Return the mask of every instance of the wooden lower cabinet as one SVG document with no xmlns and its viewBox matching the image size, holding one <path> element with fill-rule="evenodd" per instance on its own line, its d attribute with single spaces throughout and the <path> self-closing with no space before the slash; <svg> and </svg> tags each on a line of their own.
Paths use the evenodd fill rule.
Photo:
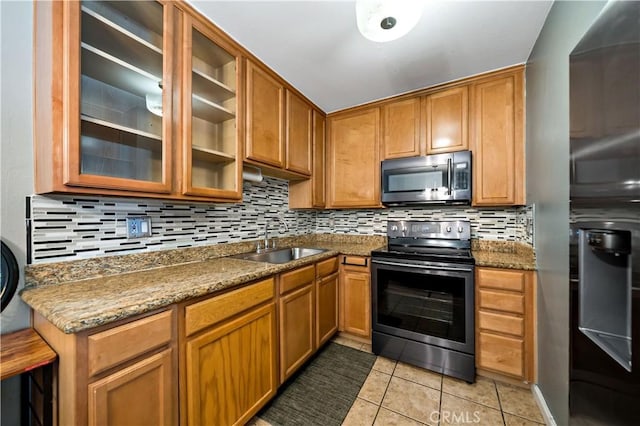
<svg viewBox="0 0 640 426">
<path fill-rule="evenodd" d="M 272 303 L 252 310 L 220 326 L 215 327 L 188 341 L 186 347 L 187 423 L 193 425 L 229 425 L 244 424 L 275 394 L 277 387 L 276 379 L 275 304 Z"/>
<path fill-rule="evenodd" d="M 70 334 L 64 333 L 37 312 L 33 313 L 33 327 L 57 353 L 59 361 L 54 374 L 54 418 L 58 425 L 172 425 L 178 424 L 178 377 L 176 339 L 176 306 L 161 312 L 155 312 L 112 324 Z"/>
<path fill-rule="evenodd" d="M 476 267 L 476 367 L 482 372 L 501 375 L 514 379 L 527 382 L 535 382 L 536 373 L 535 368 L 535 277 L 533 271 L 514 270 L 480 267 Z"/>
<path fill-rule="evenodd" d="M 280 359 L 280 375 L 281 383 L 291 376 L 314 352 L 316 348 L 314 336 L 315 315 L 314 300 L 314 281 L 305 285 L 280 297 L 279 302 Z"/>
<path fill-rule="evenodd" d="M 292 375 L 323 344 L 331 338 L 338 328 L 338 297 L 339 277 L 338 256 L 279 275 L 277 290 L 275 276 L 219 294 L 173 305 L 169 308 L 74 334 L 66 334 L 35 311 L 33 318 L 34 327 L 57 353 L 59 360 L 55 379 L 58 391 L 54 393 L 55 419 L 61 425 L 242 425 L 249 421 L 275 394 L 280 383 Z M 360 278 L 353 274 L 354 283 L 359 283 L 366 276 L 361 270 Z"/>
<path fill-rule="evenodd" d="M 273 277 L 241 288 L 187 305 L 184 309 L 184 322 L 182 327 L 185 335 L 183 354 L 184 359 L 182 381 L 185 391 L 181 396 L 181 405 L 184 411 L 181 415 L 181 423 L 192 425 L 233 425 L 246 423 L 277 391 L 277 355 L 275 285 Z"/>
<path fill-rule="evenodd" d="M 128 367 L 111 374 L 104 378 L 88 385 L 88 425 L 164 425 L 169 426 L 174 424 L 175 403 L 174 402 L 172 350 L 168 349 L 150 356 Z"/>
<path fill-rule="evenodd" d="M 525 374 L 524 355 L 524 340 L 520 337 L 512 337 L 480 331 L 478 334 L 478 345 L 480 350 L 477 354 L 477 363 L 479 368 L 484 368 L 524 379 Z"/>
<path fill-rule="evenodd" d="M 340 275 L 340 331 L 368 339 L 371 339 L 371 296 L 370 273 L 369 258 L 356 256 L 341 256 Z"/>
<path fill-rule="evenodd" d="M 337 272 L 323 278 L 318 278 L 316 285 L 316 345 L 318 348 L 331 338 L 338 330 L 338 313 L 339 299 L 338 295 L 339 285 L 339 275 Z"/>
</svg>

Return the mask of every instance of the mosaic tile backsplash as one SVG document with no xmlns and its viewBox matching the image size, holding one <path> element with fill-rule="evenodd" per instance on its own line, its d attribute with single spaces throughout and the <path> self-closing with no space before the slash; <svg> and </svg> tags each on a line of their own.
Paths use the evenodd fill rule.
<svg viewBox="0 0 640 426">
<path fill-rule="evenodd" d="M 472 238 L 527 242 L 531 245 L 532 225 L 532 211 L 531 207 L 494 209 L 450 208 L 434 209 L 430 208 L 358 210 L 294 211 L 288 209 L 288 181 L 266 177 L 262 183 L 244 182 L 242 203 L 231 204 L 225 203 L 214 204 L 208 203 L 188 204 L 159 200 L 60 195 L 31 197 L 31 254 L 33 263 L 53 262 L 101 256 L 253 240 L 263 238 L 265 226 L 269 222 L 270 236 L 291 236 L 312 233 L 332 233 L 370 235 L 385 235 L 387 220 L 446 220 L 467 219 L 471 221 Z M 126 236 L 126 217 L 151 216 L 152 237 L 128 240 Z M 288 225 L 287 231 L 278 221 L 281 216 Z"/>
</svg>

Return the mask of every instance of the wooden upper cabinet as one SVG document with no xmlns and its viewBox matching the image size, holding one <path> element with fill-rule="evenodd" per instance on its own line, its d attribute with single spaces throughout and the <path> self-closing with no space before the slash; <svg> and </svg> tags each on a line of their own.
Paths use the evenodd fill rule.
<svg viewBox="0 0 640 426">
<path fill-rule="evenodd" d="M 241 142 L 244 133 L 242 72 L 239 46 L 184 2 L 116 2 L 88 1 L 84 2 L 35 2 L 35 80 L 35 168 L 37 193 L 64 192 L 195 200 L 237 201 L 241 199 Z"/>
<path fill-rule="evenodd" d="M 473 195 L 473 205 L 484 206 L 523 205 L 525 200 L 523 114 L 523 69 L 501 74 L 478 81 L 472 85 L 472 111 L 473 123 L 472 127 Z"/>
<path fill-rule="evenodd" d="M 416 97 L 414 98 L 406 99 L 387 104 L 382 107 L 383 133 L 382 145 L 383 147 L 383 159 L 417 156 L 421 154 L 421 113 L 420 98 Z"/>
<path fill-rule="evenodd" d="M 174 6 L 155 2 L 51 2 L 51 4 L 37 4 L 35 10 L 35 92 L 36 192 L 69 191 L 81 192 L 75 188 L 103 188 L 112 190 L 157 193 L 171 193 L 172 115 Z"/>
<path fill-rule="evenodd" d="M 246 135 L 245 158 L 254 162 L 280 168 L 284 167 L 284 84 L 265 69 L 247 59 L 246 64 Z"/>
<path fill-rule="evenodd" d="M 311 175 L 312 167 L 312 109 L 311 105 L 291 91 L 286 89 L 286 169 L 306 175 Z"/>
<path fill-rule="evenodd" d="M 326 119 L 324 114 L 315 109 L 312 112 L 312 172 L 311 179 L 289 182 L 289 207 L 293 209 L 298 209 L 321 208 L 325 206 L 326 174 L 325 168 L 326 152 Z"/>
<path fill-rule="evenodd" d="M 426 124 L 426 154 L 433 154 L 465 150 L 469 150 L 468 131 L 469 125 L 468 120 L 469 103 L 468 86 L 462 86 L 440 91 L 424 97 L 424 120 Z"/>
<path fill-rule="evenodd" d="M 242 199 L 241 172 L 242 161 L 240 154 L 241 126 L 237 126 L 238 108 L 238 100 L 237 83 L 240 79 L 240 56 L 221 40 L 208 28 L 186 14 L 183 25 L 182 76 L 183 113 L 181 122 L 183 171 L 182 190 L 185 194 L 219 198 Z"/>
<path fill-rule="evenodd" d="M 326 202 L 325 192 L 326 188 L 326 173 L 325 169 L 326 159 L 326 119 L 324 114 L 314 109 L 313 114 L 313 161 L 312 188 L 312 205 L 315 207 L 324 207 Z"/>
<path fill-rule="evenodd" d="M 328 123 L 329 133 L 327 179 L 328 179 L 327 208 L 381 207 L 380 200 L 380 108 L 376 107 L 353 112 L 341 113 L 329 117 Z"/>
</svg>

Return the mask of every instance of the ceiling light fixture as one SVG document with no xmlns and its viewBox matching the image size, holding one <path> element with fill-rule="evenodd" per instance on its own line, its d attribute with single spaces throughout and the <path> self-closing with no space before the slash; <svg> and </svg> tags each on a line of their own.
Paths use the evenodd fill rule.
<svg viewBox="0 0 640 426">
<path fill-rule="evenodd" d="M 147 110 L 153 114 L 162 117 L 162 110 L 163 106 L 162 93 L 157 94 L 155 93 L 149 93 L 145 95 L 146 106 Z"/>
<path fill-rule="evenodd" d="M 419 0 L 356 0 L 356 10 L 357 26 L 362 35 L 368 39 L 377 42 L 385 42 L 397 39 L 408 33 L 417 23 L 422 13 L 423 6 L 423 2 Z"/>
</svg>

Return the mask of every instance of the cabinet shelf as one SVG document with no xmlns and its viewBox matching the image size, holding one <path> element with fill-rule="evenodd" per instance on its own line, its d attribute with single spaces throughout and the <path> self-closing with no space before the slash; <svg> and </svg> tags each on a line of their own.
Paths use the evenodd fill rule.
<svg viewBox="0 0 640 426">
<path fill-rule="evenodd" d="M 194 116 L 213 123 L 218 123 L 235 118 L 235 114 L 231 111 L 223 107 L 205 99 L 193 93 L 192 98 L 192 112 Z"/>
<path fill-rule="evenodd" d="M 234 90 L 221 82 L 211 77 L 199 70 L 193 68 L 192 73 L 192 78 L 193 92 L 207 99 L 214 99 L 219 102 L 224 101 L 233 97 L 236 95 Z"/>
<path fill-rule="evenodd" d="M 197 62 L 201 62 L 210 67 L 218 68 L 235 61 L 235 57 L 228 53 L 218 46 L 205 36 L 195 29 L 192 38 L 192 49 Z"/>
<path fill-rule="evenodd" d="M 194 159 L 215 163 L 229 163 L 235 161 L 235 156 L 219 151 L 206 148 L 195 145 L 192 145 L 192 154 Z"/>
<path fill-rule="evenodd" d="M 102 120 L 91 117 L 83 114 L 81 116 L 81 120 L 87 122 L 117 130 L 126 132 L 132 134 L 161 142 L 162 140 L 161 136 L 151 133 L 143 131 L 133 128 Z"/>
<path fill-rule="evenodd" d="M 92 46 L 83 42 L 81 48 L 82 73 L 90 77 L 116 87 L 137 95 L 143 98 L 148 94 L 159 92 L 162 79 L 115 57 Z"/>
<path fill-rule="evenodd" d="M 163 24 L 163 7 L 159 4 L 155 2 L 133 1 L 104 1 L 98 2 L 93 1 L 89 2 L 82 2 L 92 10 L 106 17 L 113 22 L 117 22 L 119 26 L 124 27 L 158 46 L 162 44 Z"/>
<path fill-rule="evenodd" d="M 147 70 L 152 74 L 161 75 L 163 66 L 162 49 L 113 22 L 96 12 L 82 5 L 82 38 L 83 42 L 118 58 L 122 61 Z"/>
</svg>

